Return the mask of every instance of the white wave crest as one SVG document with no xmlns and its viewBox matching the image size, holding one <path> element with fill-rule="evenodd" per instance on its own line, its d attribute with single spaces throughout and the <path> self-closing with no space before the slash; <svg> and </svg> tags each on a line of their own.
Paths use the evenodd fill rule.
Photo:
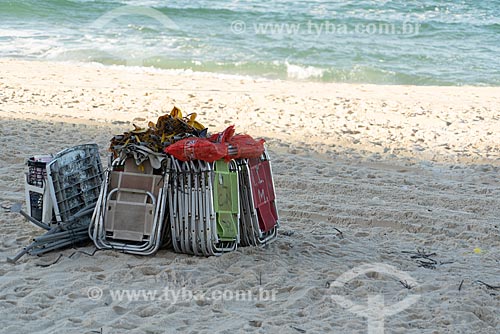
<svg viewBox="0 0 500 334">
<path fill-rule="evenodd" d="M 287 71 L 287 77 L 291 79 L 295 79 L 302 80 L 314 78 L 322 78 L 326 70 L 311 66 L 303 66 L 295 65 L 285 62 L 286 67 Z"/>
</svg>

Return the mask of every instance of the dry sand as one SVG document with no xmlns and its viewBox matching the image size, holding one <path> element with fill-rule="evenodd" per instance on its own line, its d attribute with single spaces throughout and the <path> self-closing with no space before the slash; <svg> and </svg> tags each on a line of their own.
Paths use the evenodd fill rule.
<svg viewBox="0 0 500 334">
<path fill-rule="evenodd" d="M 330 295 L 338 294 L 364 305 L 369 295 L 384 294 L 386 306 L 413 295 L 421 295 L 417 303 L 385 319 L 386 333 L 498 333 L 500 329 L 500 292 L 478 282 L 500 285 L 500 87 L 429 87 L 329 84 L 260 80 L 210 75 L 83 65 L 0 60 L 0 111 L 1 169 L 0 272 L 0 333 L 101 333 L 247 332 L 270 333 L 367 333 L 367 320 L 349 312 L 333 301 Z M 108 251 L 89 256 L 71 249 L 39 258 L 26 256 L 15 265 L 4 262 L 6 257 L 15 253 L 41 231 L 8 210 L 12 203 L 24 201 L 23 171 L 26 158 L 35 154 L 55 152 L 80 143 L 95 142 L 101 146 L 103 157 L 111 135 L 130 129 L 133 123 L 143 125 L 170 110 L 174 104 L 190 112 L 198 112 L 199 120 L 214 132 L 234 123 L 239 131 L 267 138 L 272 157 L 282 226 L 278 240 L 264 248 L 242 248 L 218 258 L 198 258 L 162 250 L 154 257 L 139 257 Z M 276 289 L 276 301 L 185 300 L 175 304 L 165 301 L 112 301 L 110 289 L 144 289 L 161 291 L 166 287 L 196 291 Z M 396 277 L 381 273 L 366 273 L 336 288 L 333 283 L 343 273 L 360 265 L 384 263 L 410 275 L 416 282 L 407 290 Z M 421 267 L 408 251 L 434 253 L 435 268 Z M 105 295 L 97 302 L 87 297 L 89 287 L 100 287 Z M 92 244 L 82 249 L 91 253 Z M 57 263 L 48 265 L 63 254 Z"/>
</svg>

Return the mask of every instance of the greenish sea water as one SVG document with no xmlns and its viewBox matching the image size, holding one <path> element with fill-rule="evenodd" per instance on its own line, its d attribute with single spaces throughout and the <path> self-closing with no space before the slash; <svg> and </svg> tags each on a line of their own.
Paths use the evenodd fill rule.
<svg viewBox="0 0 500 334">
<path fill-rule="evenodd" d="M 183 1 L 140 0 L 136 1 L 96 0 L 8 1 L 0 0 L 0 57 L 45 60 L 91 62 L 132 66 L 150 66 L 164 69 L 187 70 L 271 78 L 314 81 L 427 85 L 471 85 L 500 86 L 500 0 L 452 0 L 448 1 L 426 0 L 417 1 L 407 0 L 288 1 L 282 0 L 205 0 Z"/>
</svg>

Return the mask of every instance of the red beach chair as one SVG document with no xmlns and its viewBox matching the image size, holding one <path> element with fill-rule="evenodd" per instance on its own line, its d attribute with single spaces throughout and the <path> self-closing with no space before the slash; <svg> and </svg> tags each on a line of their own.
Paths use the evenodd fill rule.
<svg viewBox="0 0 500 334">
<path fill-rule="evenodd" d="M 242 233 L 241 240 L 242 245 L 260 245 L 271 242 L 276 238 L 279 225 L 279 219 L 277 211 L 275 191 L 270 161 L 266 150 L 260 158 L 244 159 L 237 160 L 240 172 L 239 177 L 240 180 L 241 214 L 240 220 Z"/>
</svg>

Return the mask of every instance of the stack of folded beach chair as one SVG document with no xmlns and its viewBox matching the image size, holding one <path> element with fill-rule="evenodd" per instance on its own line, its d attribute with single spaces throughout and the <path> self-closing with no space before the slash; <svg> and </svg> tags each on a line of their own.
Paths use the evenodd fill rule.
<svg viewBox="0 0 500 334">
<path fill-rule="evenodd" d="M 235 135 L 234 125 L 224 131 L 209 136 L 206 128 L 196 120 L 196 113 L 183 117 L 180 109 L 174 108 L 171 113 L 160 117 L 156 123 L 149 122 L 147 127 L 143 128 L 134 125 L 134 130 L 112 137 L 108 167 L 103 173 L 96 144 L 71 148 L 70 152 L 85 151 L 80 159 L 66 157 L 64 151 L 51 158 L 47 168 L 49 177 L 46 181 L 51 203 L 46 203 L 46 212 L 54 207 L 51 213 L 43 212 L 44 219 L 51 222 L 40 221 L 40 212 L 28 212 L 27 218 L 34 223 L 49 230 L 44 236 L 35 238 L 34 244 L 27 247 L 23 253 L 37 254 L 69 245 L 90 238 L 98 249 L 109 249 L 137 255 L 152 255 L 161 247 L 172 248 L 175 252 L 203 256 L 213 256 L 236 250 L 238 246 L 257 246 L 272 242 L 277 236 L 277 230 L 279 226 L 273 178 L 269 156 L 264 146 L 264 140 L 255 140 L 247 135 Z M 63 184 L 56 177 L 63 178 L 67 184 Z M 26 184 L 29 189 L 34 186 Z"/>
<path fill-rule="evenodd" d="M 199 160 L 182 162 L 172 156 L 171 185 L 169 195 L 169 208 L 171 229 L 172 245 L 176 252 L 205 256 L 218 255 L 236 249 L 239 241 L 239 200 L 237 167 L 234 162 L 226 163 L 222 160 L 211 163 Z"/>
</svg>

